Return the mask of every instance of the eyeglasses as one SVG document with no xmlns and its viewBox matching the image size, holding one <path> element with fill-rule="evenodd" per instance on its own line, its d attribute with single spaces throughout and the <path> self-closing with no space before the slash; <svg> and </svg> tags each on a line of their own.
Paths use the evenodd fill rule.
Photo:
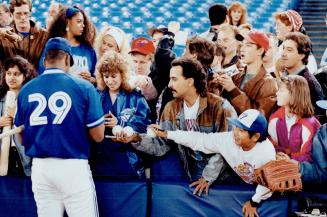
<svg viewBox="0 0 327 217">
<path fill-rule="evenodd" d="M 30 17 L 31 16 L 31 12 L 14 12 L 14 16 L 18 18 L 22 18 L 23 16 L 26 17 Z"/>
</svg>

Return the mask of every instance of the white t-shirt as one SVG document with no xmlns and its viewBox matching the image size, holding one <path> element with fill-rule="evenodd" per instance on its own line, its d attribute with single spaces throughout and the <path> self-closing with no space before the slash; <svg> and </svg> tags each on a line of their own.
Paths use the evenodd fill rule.
<svg viewBox="0 0 327 217">
<path fill-rule="evenodd" d="M 185 119 L 195 119 L 197 118 L 197 114 L 199 109 L 199 101 L 200 97 L 198 97 L 194 104 L 190 107 L 187 106 L 185 100 L 183 103 L 184 115 Z"/>
<path fill-rule="evenodd" d="M 236 145 L 234 141 L 233 132 L 209 133 L 209 134 L 198 132 L 181 131 L 168 131 L 167 138 L 173 140 L 177 143 L 188 147 L 194 150 L 209 154 L 216 153 L 220 153 L 235 172 L 246 182 L 250 184 L 254 184 L 254 169 L 256 169 L 268 162 L 276 159 L 276 153 L 272 143 L 267 138 L 265 141 L 258 143 L 249 151 L 244 151 L 240 146 Z M 255 193 L 252 198 L 252 200 L 258 203 L 270 197 L 273 193 L 267 188 L 258 184 Z"/>
</svg>

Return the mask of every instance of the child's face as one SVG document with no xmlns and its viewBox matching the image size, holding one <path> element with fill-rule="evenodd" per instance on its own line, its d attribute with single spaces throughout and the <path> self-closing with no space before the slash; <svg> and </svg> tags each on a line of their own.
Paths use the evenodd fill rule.
<svg viewBox="0 0 327 217">
<path fill-rule="evenodd" d="M 279 86 L 279 88 L 276 94 L 277 96 L 277 105 L 280 106 L 288 106 L 290 101 L 290 93 L 285 84 L 283 83 L 282 82 Z"/>
<path fill-rule="evenodd" d="M 250 138 L 249 132 L 245 130 L 237 127 L 234 127 L 233 132 L 235 144 L 241 147 L 241 148 L 245 150 L 249 150 L 253 145 L 254 144 L 256 143 L 257 139 L 254 138 L 254 136 Z"/>
</svg>

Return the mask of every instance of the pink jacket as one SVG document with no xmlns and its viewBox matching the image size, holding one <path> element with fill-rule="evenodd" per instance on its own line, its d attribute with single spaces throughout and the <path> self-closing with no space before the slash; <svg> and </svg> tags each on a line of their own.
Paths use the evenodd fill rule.
<svg viewBox="0 0 327 217">
<path fill-rule="evenodd" d="M 270 116 L 268 128 L 269 137 L 272 142 L 275 146 L 276 152 L 282 152 L 287 154 L 293 159 L 301 162 L 306 161 L 312 161 L 312 140 L 320 126 L 319 122 L 314 116 L 307 118 L 302 118 L 297 115 L 295 123 L 291 126 L 289 134 L 287 129 L 286 120 L 285 108 L 281 107 L 275 112 Z"/>
</svg>

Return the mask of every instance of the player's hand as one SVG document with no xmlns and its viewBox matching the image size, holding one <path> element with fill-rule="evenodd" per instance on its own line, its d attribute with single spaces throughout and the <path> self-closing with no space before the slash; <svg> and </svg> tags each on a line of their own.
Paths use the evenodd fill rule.
<svg viewBox="0 0 327 217">
<path fill-rule="evenodd" d="M 155 124 L 152 124 L 148 126 L 149 129 L 153 131 L 156 135 L 158 137 L 167 138 L 167 131 L 160 129 L 160 126 Z"/>
<path fill-rule="evenodd" d="M 225 73 L 223 73 L 219 75 L 218 80 L 219 84 L 221 84 L 225 90 L 229 92 L 235 88 L 236 87 L 231 77 Z"/>
<path fill-rule="evenodd" d="M 104 122 L 105 127 L 113 128 L 113 127 L 117 125 L 118 121 L 116 117 L 111 113 L 109 113 L 107 114 L 104 115 L 105 124 Z"/>
<path fill-rule="evenodd" d="M 252 207 L 250 201 L 247 201 L 243 206 L 242 211 L 244 215 L 244 217 L 259 217 L 259 216 L 256 210 L 256 207 Z"/>
<path fill-rule="evenodd" d="M 13 117 L 3 116 L 1 117 L 0 118 L 0 127 L 11 126 L 12 126 L 13 122 Z"/>
<path fill-rule="evenodd" d="M 208 195 L 209 189 L 209 185 L 207 181 L 202 177 L 200 179 L 190 184 L 189 187 L 191 187 L 196 186 L 193 192 L 193 194 L 198 194 L 196 195 L 201 196 L 203 191 L 205 191 L 205 194 Z"/>
<path fill-rule="evenodd" d="M 279 160 L 289 160 L 290 158 L 288 155 L 282 152 L 278 152 L 276 155 L 276 159 Z"/>
</svg>

